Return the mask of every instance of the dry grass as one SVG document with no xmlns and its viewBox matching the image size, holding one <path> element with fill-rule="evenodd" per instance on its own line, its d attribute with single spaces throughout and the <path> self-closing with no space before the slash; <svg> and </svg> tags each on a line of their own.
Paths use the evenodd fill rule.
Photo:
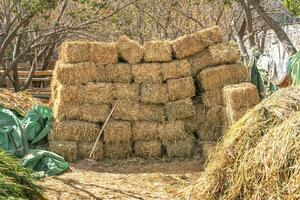
<svg viewBox="0 0 300 200">
<path fill-rule="evenodd" d="M 231 126 L 233 124 L 245 115 L 247 111 L 251 109 L 250 107 L 248 108 L 243 108 L 238 110 L 232 109 L 228 107 L 227 106 L 225 110 L 226 114 L 227 125 Z"/>
<path fill-rule="evenodd" d="M 159 138 L 158 127 L 158 123 L 156 122 L 151 122 L 138 121 L 134 122 L 132 127 L 133 135 L 133 140 L 135 141 L 144 140 L 142 141 L 156 140 Z"/>
<path fill-rule="evenodd" d="M 140 98 L 140 85 L 138 84 L 133 84 L 135 83 L 129 84 L 115 83 L 113 86 L 113 95 L 115 99 L 126 100 L 130 101 L 134 101 L 138 102 Z"/>
<path fill-rule="evenodd" d="M 218 126 L 215 125 L 205 121 L 205 122 L 200 125 L 198 130 L 197 133 L 200 142 L 201 141 L 216 141 L 220 138 L 222 131 L 222 127 Z"/>
<path fill-rule="evenodd" d="M 136 64 L 140 63 L 144 56 L 144 48 L 137 42 L 133 40 L 132 40 L 125 36 L 121 36 L 118 41 L 117 46 L 118 51 L 121 58 L 125 61 L 130 64 Z"/>
<path fill-rule="evenodd" d="M 187 59 L 191 66 L 191 75 L 194 77 L 202 70 L 212 65 L 212 59 L 208 50 L 206 49 L 189 57 Z"/>
<path fill-rule="evenodd" d="M 130 157 L 132 154 L 132 147 L 131 143 L 114 143 L 112 144 L 104 144 L 104 157 L 114 159 L 122 159 Z"/>
<path fill-rule="evenodd" d="M 82 62 L 89 61 L 90 57 L 90 45 L 88 42 L 76 41 L 73 41 L 69 42 L 64 42 L 61 47 L 60 55 L 60 59 L 64 62 L 69 63 L 77 63 Z"/>
<path fill-rule="evenodd" d="M 79 113 L 80 117 L 79 116 L 80 120 L 82 120 L 92 122 L 104 122 L 108 116 L 111 110 L 110 105 L 106 104 L 98 104 L 98 105 L 83 103 L 80 107 Z"/>
<path fill-rule="evenodd" d="M 186 60 L 175 60 L 175 61 L 164 63 L 162 63 L 162 72 L 163 80 L 165 81 L 171 79 L 183 78 L 184 77 L 191 76 L 191 67 L 190 63 Z"/>
<path fill-rule="evenodd" d="M 223 107 L 221 106 L 216 106 L 212 107 L 208 109 L 207 108 L 206 115 L 206 121 L 210 123 L 215 126 L 219 126 L 219 127 L 223 125 L 225 111 Z"/>
<path fill-rule="evenodd" d="M 95 104 L 112 103 L 113 99 L 113 93 L 112 95 L 113 85 L 109 83 L 88 83 L 87 85 L 83 87 L 83 93 L 79 94 L 84 97 L 84 103 L 87 104 Z"/>
<path fill-rule="evenodd" d="M 78 105 L 83 103 L 84 95 L 82 95 L 83 91 L 83 89 L 82 85 L 79 84 L 75 85 L 64 85 L 57 82 L 56 85 L 56 96 L 54 100 L 54 102 L 57 100 L 65 104 L 78 104 Z"/>
<path fill-rule="evenodd" d="M 197 98 L 193 100 L 193 104 L 195 108 L 195 115 L 192 117 L 188 118 L 184 120 L 186 130 L 193 133 L 197 132 L 200 127 L 200 125 L 204 123 L 205 121 L 205 108 L 203 104 L 202 103 L 201 99 Z"/>
<path fill-rule="evenodd" d="M 163 144 L 165 144 L 169 142 L 174 142 L 174 141 L 187 139 L 188 135 L 185 129 L 183 121 L 169 121 L 171 122 L 167 122 L 164 124 L 160 124 L 159 127 L 159 137 Z"/>
<path fill-rule="evenodd" d="M 217 65 L 235 63 L 239 61 L 241 57 L 240 54 L 238 47 L 238 45 L 234 42 L 225 42 L 223 43 L 215 44 L 211 46 L 208 48 L 212 59 L 212 63 L 215 65 Z"/>
<path fill-rule="evenodd" d="M 118 52 L 116 46 L 117 45 L 113 43 L 97 42 L 93 42 L 91 43 L 90 44 L 90 59 L 93 63 L 94 62 L 101 64 L 114 64 L 118 62 Z"/>
<path fill-rule="evenodd" d="M 156 140 L 153 140 L 149 141 L 136 141 L 134 144 L 134 152 L 135 156 L 139 157 L 148 158 L 158 158 L 162 156 L 162 145 L 160 141 Z"/>
<path fill-rule="evenodd" d="M 132 139 L 132 133 L 131 124 L 130 122 L 120 121 L 109 121 L 106 126 L 104 130 L 104 140 L 105 144 L 122 143 L 130 143 Z"/>
<path fill-rule="evenodd" d="M 179 140 L 171 142 L 166 143 L 166 150 L 167 156 L 171 158 L 175 157 L 188 158 L 192 158 L 194 153 L 195 145 L 195 139 L 193 138 L 188 138 L 184 140 Z"/>
<path fill-rule="evenodd" d="M 119 100 L 119 102 L 117 106 L 116 106 L 114 111 L 112 115 L 113 118 L 118 120 L 122 120 L 133 121 L 137 120 L 140 118 L 139 113 L 139 104 L 135 102 L 131 101 L 123 100 Z"/>
<path fill-rule="evenodd" d="M 220 89 L 214 89 L 216 90 L 211 90 L 203 92 L 202 95 L 202 101 L 206 108 L 210 108 L 215 106 L 219 106 L 223 104 L 223 99 L 222 90 Z"/>
<path fill-rule="evenodd" d="M 194 81 L 192 77 L 185 77 L 187 78 L 183 78 L 170 80 L 167 81 L 169 96 L 169 98 L 171 101 L 183 99 L 195 96 L 196 89 L 195 86 Z"/>
<path fill-rule="evenodd" d="M 92 142 L 82 142 L 78 143 L 78 157 L 82 159 L 83 158 L 88 158 L 90 153 L 91 153 L 92 149 L 94 145 L 95 140 Z M 92 156 L 92 159 L 95 160 L 102 160 L 104 156 L 103 143 L 104 142 L 100 140 L 97 144 L 96 148 Z"/>
<path fill-rule="evenodd" d="M 210 141 L 204 141 L 200 143 L 201 149 L 201 155 L 204 160 L 207 160 L 208 159 L 210 154 L 213 152 L 215 147 L 216 147 L 217 143 L 218 142 Z"/>
<path fill-rule="evenodd" d="M 192 101 L 191 98 L 187 98 L 187 99 L 178 100 L 176 101 L 170 102 L 166 104 L 166 111 L 168 119 L 169 120 L 174 120 L 190 118 L 194 116 L 195 116 L 196 112 L 195 111 L 195 106 L 194 106 Z"/>
<path fill-rule="evenodd" d="M 161 64 L 157 63 L 142 63 L 144 64 L 133 65 L 132 71 L 135 83 L 162 83 Z"/>
<path fill-rule="evenodd" d="M 80 114 L 79 111 L 79 104 L 73 103 L 68 102 L 68 103 L 63 102 L 62 103 L 60 99 L 56 99 L 54 103 L 53 104 L 53 109 L 52 107 L 53 113 L 53 117 L 54 115 L 55 120 L 59 121 L 68 120 L 74 120 L 79 119 Z"/>
<path fill-rule="evenodd" d="M 73 162 L 77 160 L 78 158 L 77 142 L 71 141 L 49 141 L 49 150 L 63 157 L 66 161 Z"/>
<path fill-rule="evenodd" d="M 171 61 L 172 59 L 172 52 L 171 43 L 168 41 L 151 41 L 149 42 L 145 42 L 144 46 L 143 46 L 145 50 L 144 61 L 147 62 L 164 62 Z"/>
<path fill-rule="evenodd" d="M 106 65 L 106 81 L 108 81 L 116 83 L 131 83 L 133 78 L 131 65 L 130 65 L 126 63 L 117 63 L 119 64 L 110 65 Z"/>
<path fill-rule="evenodd" d="M 138 119 L 143 121 L 147 121 L 162 122 L 166 120 L 166 115 L 165 106 L 160 104 L 139 104 L 138 107 L 138 114 L 139 118 Z"/>
<path fill-rule="evenodd" d="M 167 103 L 169 99 L 168 92 L 167 84 L 143 84 L 141 88 L 141 102 L 146 103 L 152 103 L 156 104 Z"/>
</svg>

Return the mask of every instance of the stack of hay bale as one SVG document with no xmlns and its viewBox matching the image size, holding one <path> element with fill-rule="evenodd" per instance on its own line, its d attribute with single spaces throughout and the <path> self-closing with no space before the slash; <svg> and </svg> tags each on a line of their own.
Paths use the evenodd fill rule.
<svg viewBox="0 0 300 200">
<path fill-rule="evenodd" d="M 247 74 L 246 70 L 242 65 L 237 63 L 239 59 L 239 54 L 235 44 L 229 43 L 222 43 L 222 35 L 219 27 L 214 27 L 181 37 L 173 41 L 155 41 L 147 42 L 142 46 L 126 37 L 120 37 L 117 43 L 85 42 L 67 42 L 62 45 L 60 59 L 56 65 L 52 87 L 52 101 L 55 120 L 54 128 L 49 137 L 50 149 L 71 161 L 87 156 L 103 124 L 114 104 L 119 101 L 97 147 L 95 159 L 110 158 L 125 158 L 133 155 L 146 158 L 173 157 L 192 157 L 195 151 L 196 137 L 201 141 L 215 141 L 220 134 L 219 129 L 223 126 L 222 107 L 222 88 L 226 85 L 245 82 Z"/>
</svg>

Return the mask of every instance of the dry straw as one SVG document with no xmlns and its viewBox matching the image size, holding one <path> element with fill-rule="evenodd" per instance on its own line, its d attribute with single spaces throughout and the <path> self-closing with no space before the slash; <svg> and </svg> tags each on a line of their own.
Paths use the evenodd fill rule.
<svg viewBox="0 0 300 200">
<path fill-rule="evenodd" d="M 159 127 L 159 137 L 163 144 L 165 144 L 168 142 L 174 142 L 174 141 L 187 139 L 188 135 L 185 129 L 183 121 L 169 121 L 171 122 L 167 122 L 164 124 L 160 124 Z"/>
<path fill-rule="evenodd" d="M 114 143 L 112 144 L 104 144 L 104 157 L 108 158 L 117 159 L 127 158 L 132 155 L 132 147 L 131 143 Z"/>
<path fill-rule="evenodd" d="M 134 150 L 135 156 L 146 158 L 158 158 L 162 156 L 162 145 L 160 141 L 156 140 L 152 140 L 150 141 L 136 141 L 134 144 Z"/>
<path fill-rule="evenodd" d="M 205 168 L 204 178 L 194 185 L 191 191 L 191 195 L 192 199 L 267 199 L 295 199 L 299 198 L 299 141 L 299 128 L 300 88 L 294 87 L 280 90 L 267 99 L 263 101 L 250 111 L 229 129 L 224 137 L 210 156 Z"/>
<path fill-rule="evenodd" d="M 191 66 L 191 75 L 194 77 L 202 70 L 212 65 L 212 59 L 208 50 L 206 49 L 189 57 L 187 59 Z"/>
<path fill-rule="evenodd" d="M 113 97 L 116 99 L 125 100 L 134 101 L 138 102 L 140 98 L 140 85 L 138 84 L 133 84 L 135 83 L 129 84 L 115 83 L 113 86 Z"/>
<path fill-rule="evenodd" d="M 191 76 L 191 67 L 188 61 L 186 60 L 175 60 L 175 61 L 164 63 L 162 63 L 162 72 L 164 82 L 165 80 L 181 78 L 189 76 Z"/>
<path fill-rule="evenodd" d="M 78 157 L 81 158 L 85 158 L 89 157 L 89 155 L 92 150 L 94 143 L 94 142 L 96 139 L 92 142 L 82 142 L 78 143 Z M 103 145 L 103 141 L 99 141 L 97 144 L 96 148 L 93 154 L 91 159 L 95 160 L 99 160 L 103 159 L 104 155 Z"/>
<path fill-rule="evenodd" d="M 197 133 L 200 142 L 201 141 L 216 141 L 220 138 L 222 131 L 222 127 L 218 126 L 215 125 L 209 122 L 205 122 L 200 125 L 198 130 Z"/>
<path fill-rule="evenodd" d="M 200 127 L 200 125 L 204 123 L 205 121 L 205 108 L 203 104 L 202 103 L 200 98 L 195 98 L 197 99 L 193 100 L 193 104 L 195 107 L 195 115 L 192 117 L 188 118 L 184 120 L 186 130 L 189 132 L 193 132 L 193 133 L 197 132 Z"/>
<path fill-rule="evenodd" d="M 230 125 L 231 125 L 237 121 L 242 117 L 243 117 L 248 110 L 252 108 L 243 108 L 238 110 L 232 109 L 228 107 L 226 107 L 225 112 L 226 112 L 226 116 L 227 124 Z"/>
<path fill-rule="evenodd" d="M 78 159 L 77 142 L 69 141 L 49 141 L 49 150 L 61 156 L 66 160 L 70 162 L 73 162 L 77 160 Z"/>
<path fill-rule="evenodd" d="M 105 144 L 120 143 L 130 143 L 132 139 L 132 135 L 131 124 L 130 122 L 118 121 L 109 121 L 105 128 L 104 129 L 104 140 Z"/>
<path fill-rule="evenodd" d="M 134 122 L 132 128 L 133 136 L 133 140 L 135 141 L 142 140 L 144 141 L 155 140 L 159 139 L 158 127 L 158 123 L 156 122 L 152 122 L 136 121 L 138 122 Z"/>
<path fill-rule="evenodd" d="M 203 92 L 202 95 L 202 101 L 206 108 L 210 108 L 215 106 L 219 106 L 223 104 L 223 100 L 222 91 L 221 89 L 214 89 L 216 90 L 211 90 Z"/>
<path fill-rule="evenodd" d="M 80 106 L 79 114 L 81 120 L 92 122 L 104 122 L 109 114 L 111 109 L 109 104 L 99 104 L 97 105 L 93 104 L 89 104 L 85 103 Z"/>
<path fill-rule="evenodd" d="M 177 100 L 179 101 L 170 102 L 166 104 L 166 110 L 167 116 L 169 120 L 174 120 L 190 118 L 194 116 L 195 116 L 196 112 L 195 111 L 195 106 L 194 106 L 192 101 L 191 98 L 186 98 L 188 99 Z"/>
<path fill-rule="evenodd" d="M 138 111 L 139 120 L 148 121 L 156 121 L 161 122 L 165 120 L 166 119 L 166 115 L 165 106 L 162 104 L 140 104 L 139 103 L 138 108 L 139 113 Z"/>
<path fill-rule="evenodd" d="M 121 58 L 125 61 L 130 64 L 135 64 L 140 63 L 143 58 L 144 54 L 144 50 L 143 47 L 140 46 L 139 43 L 133 40 L 131 40 L 127 37 L 125 36 L 121 36 L 118 41 L 117 46 L 118 51 Z"/>
<path fill-rule="evenodd" d="M 176 79 L 168 80 L 167 82 L 168 88 L 169 98 L 171 101 L 183 99 L 195 96 L 196 89 L 195 86 L 194 81 L 192 77 L 187 77 L 185 78 Z"/>
<path fill-rule="evenodd" d="M 143 84 L 141 88 L 141 102 L 146 103 L 155 103 L 153 104 L 167 103 L 169 99 L 167 85 L 165 84 Z"/>
<path fill-rule="evenodd" d="M 88 83 L 87 85 L 83 87 L 83 94 L 79 94 L 84 97 L 84 103 L 91 104 L 96 104 L 111 103 L 113 100 L 113 96 L 112 91 L 113 85 L 109 83 Z"/>
<path fill-rule="evenodd" d="M 132 69 L 133 76 L 136 83 L 162 83 L 161 64 L 157 63 L 144 63 L 142 64 L 134 65 Z"/>
<path fill-rule="evenodd" d="M 118 52 L 115 44 L 113 43 L 97 42 L 93 42 L 91 43 L 90 44 L 90 59 L 93 63 L 94 62 L 101 64 L 113 64 L 117 63 L 118 59 Z"/>
<path fill-rule="evenodd" d="M 140 118 L 139 111 L 139 104 L 135 102 L 131 101 L 124 100 L 120 100 L 113 113 L 112 116 L 114 119 L 121 120 L 134 121 L 139 119 Z"/>
<path fill-rule="evenodd" d="M 144 46 L 143 46 L 145 50 L 144 61 L 147 62 L 164 62 L 171 61 L 172 59 L 172 52 L 171 43 L 168 41 L 148 41 L 150 42 L 145 42 Z"/>
<path fill-rule="evenodd" d="M 132 82 L 133 77 L 132 72 L 132 66 L 126 63 L 117 63 L 119 64 L 110 65 L 106 65 L 106 81 L 108 81 L 118 83 L 128 83 Z"/>
<path fill-rule="evenodd" d="M 67 63 L 75 63 L 89 61 L 90 57 L 90 46 L 88 42 L 77 41 L 74 41 L 70 42 L 64 42 L 61 47 L 60 56 L 60 60 Z"/>
<path fill-rule="evenodd" d="M 215 44 L 209 47 L 210 56 L 211 56 L 213 64 L 216 65 L 227 64 L 231 63 L 235 63 L 239 61 L 240 59 L 240 53 L 238 47 L 238 45 L 234 42 L 225 42 L 223 43 Z"/>
<path fill-rule="evenodd" d="M 212 125 L 220 127 L 221 126 L 222 126 L 224 118 L 225 111 L 223 107 L 221 106 L 214 106 L 207 110 L 206 115 L 206 120 L 207 122 L 212 124 Z"/>
<path fill-rule="evenodd" d="M 53 105 L 53 114 L 55 119 L 59 121 L 68 120 L 74 120 L 79 119 L 79 104 L 69 103 L 62 102 L 59 98 L 57 99 L 56 99 Z"/>
<path fill-rule="evenodd" d="M 167 156 L 171 158 L 176 157 L 185 158 L 189 158 L 193 157 L 194 150 L 195 146 L 195 142 L 194 138 L 188 138 L 184 140 L 179 140 L 166 143 L 166 150 Z"/>
</svg>

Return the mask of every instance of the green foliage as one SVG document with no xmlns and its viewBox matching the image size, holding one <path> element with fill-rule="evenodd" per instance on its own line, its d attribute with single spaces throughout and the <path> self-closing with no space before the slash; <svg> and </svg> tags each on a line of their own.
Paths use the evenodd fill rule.
<svg viewBox="0 0 300 200">
<path fill-rule="evenodd" d="M 284 4 L 286 8 L 294 14 L 300 16 L 300 1 L 298 0 L 284 0 Z"/>
<path fill-rule="evenodd" d="M 21 0 L 20 2 L 23 7 L 29 12 L 33 14 L 37 14 L 37 13 L 45 11 L 50 9 L 54 9 L 58 4 L 61 1 L 59 0 Z"/>
</svg>

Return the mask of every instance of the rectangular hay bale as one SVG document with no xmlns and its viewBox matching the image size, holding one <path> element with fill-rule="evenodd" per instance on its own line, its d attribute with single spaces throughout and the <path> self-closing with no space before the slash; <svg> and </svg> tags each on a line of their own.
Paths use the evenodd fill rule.
<svg viewBox="0 0 300 200">
<path fill-rule="evenodd" d="M 177 60 L 170 62 L 166 63 L 162 63 L 162 73 L 163 79 L 165 82 L 165 80 L 181 78 L 189 76 L 191 76 L 191 67 L 188 61 L 186 60 Z"/>
<path fill-rule="evenodd" d="M 132 128 L 133 136 L 133 140 L 136 141 L 142 140 L 143 141 L 156 140 L 159 138 L 158 127 L 158 123 L 156 122 L 152 122 L 136 121 L 135 123 L 134 121 Z"/>
<path fill-rule="evenodd" d="M 166 144 L 166 153 L 169 158 L 177 157 L 184 158 L 192 158 L 195 150 L 195 140 L 191 138 L 186 138 L 188 139 L 174 141 Z"/>
<path fill-rule="evenodd" d="M 111 103 L 113 100 L 113 96 L 112 92 L 113 88 L 112 84 L 108 83 L 89 83 L 85 86 L 83 86 L 83 90 L 84 102 L 86 104 L 96 104 Z"/>
<path fill-rule="evenodd" d="M 214 151 L 215 147 L 218 144 L 215 142 L 204 142 L 200 144 L 201 146 L 201 152 L 203 160 L 204 161 L 208 159 L 210 154 Z"/>
<path fill-rule="evenodd" d="M 90 60 L 97 63 L 102 64 L 114 64 L 118 62 L 118 52 L 116 46 L 117 45 L 113 43 L 99 42 L 91 42 L 90 45 Z"/>
<path fill-rule="evenodd" d="M 130 122 L 120 121 L 109 121 L 104 129 L 104 141 L 106 144 L 117 143 L 130 143 L 132 139 L 132 133 L 131 124 Z"/>
<path fill-rule="evenodd" d="M 183 121 L 169 121 L 164 124 L 160 124 L 158 128 L 159 132 L 159 137 L 163 144 L 164 144 L 167 142 L 187 139 L 188 135 L 185 129 Z"/>
<path fill-rule="evenodd" d="M 130 143 L 114 143 L 112 144 L 104 144 L 104 157 L 114 159 L 121 159 L 130 157 L 132 154 L 132 144 Z"/>
<path fill-rule="evenodd" d="M 205 108 L 200 98 L 195 98 L 197 99 L 193 99 L 193 104 L 195 107 L 195 115 L 192 117 L 188 118 L 184 120 L 186 130 L 189 132 L 193 133 L 197 132 L 199 128 L 205 121 L 205 117 L 206 113 Z"/>
<path fill-rule="evenodd" d="M 230 107 L 226 107 L 225 111 L 226 113 L 226 117 L 228 126 L 231 126 L 232 125 L 245 115 L 246 113 L 250 108 L 242 108 L 238 110 L 229 108 Z"/>
<path fill-rule="evenodd" d="M 217 141 L 220 137 L 222 134 L 222 127 L 218 126 L 215 125 L 209 122 L 206 122 L 201 124 L 196 134 L 200 141 Z"/>
<path fill-rule="evenodd" d="M 167 103 L 169 99 L 168 93 L 168 89 L 166 84 L 143 84 L 141 88 L 141 102 L 146 103 L 155 103 L 153 104 Z"/>
<path fill-rule="evenodd" d="M 134 144 L 134 152 L 135 156 L 139 157 L 148 158 L 158 158 L 162 156 L 162 145 L 160 141 L 156 140 L 153 140 L 149 141 L 136 141 Z"/>
<path fill-rule="evenodd" d="M 193 78 L 191 77 L 188 77 L 184 78 L 168 80 L 167 83 L 169 96 L 169 100 L 171 101 L 183 99 L 195 96 L 196 89 Z"/>
<path fill-rule="evenodd" d="M 80 85 L 79 84 L 75 85 L 64 85 L 57 82 L 56 89 L 56 96 L 54 100 L 55 101 L 59 101 L 66 104 L 70 103 L 71 104 L 79 104 L 83 103 L 84 96 L 82 95 L 83 89 L 84 88 Z"/>
<path fill-rule="evenodd" d="M 194 77 L 202 70 L 212 65 L 212 59 L 208 50 L 206 49 L 189 57 L 187 59 L 191 66 L 191 75 Z"/>
<path fill-rule="evenodd" d="M 220 127 L 223 125 L 224 119 L 225 110 L 224 109 L 222 106 L 215 106 L 213 107 L 212 107 L 208 109 L 207 108 L 206 114 L 206 118 L 207 122 L 211 122 L 210 123 Z"/>
<path fill-rule="evenodd" d="M 52 107 L 54 119 L 58 120 L 56 121 L 70 120 L 74 120 L 79 119 L 79 104 L 67 102 L 64 102 L 59 99 L 56 99 L 53 104 L 53 109 Z"/>
<path fill-rule="evenodd" d="M 139 104 L 138 107 L 138 118 L 139 120 L 148 121 L 157 121 L 161 122 L 165 120 L 166 119 L 166 115 L 165 106 L 160 104 Z"/>
<path fill-rule="evenodd" d="M 121 58 L 125 61 L 130 64 L 135 64 L 140 63 L 144 56 L 144 48 L 137 42 L 133 40 L 132 40 L 125 36 L 121 36 L 118 40 L 117 46 L 118 52 Z"/>
<path fill-rule="evenodd" d="M 139 83 L 162 83 L 161 64 L 159 63 L 142 63 L 144 64 L 133 65 L 132 71 L 134 79 L 134 82 Z"/>
<path fill-rule="evenodd" d="M 80 117 L 78 117 L 82 120 L 92 122 L 105 122 L 105 121 L 109 114 L 111 110 L 111 109 L 110 105 L 106 104 L 99 104 L 97 105 L 84 103 L 80 106 L 79 113 Z"/>
<path fill-rule="evenodd" d="M 140 118 L 139 113 L 139 104 L 135 102 L 126 100 L 119 100 L 119 102 L 117 106 L 116 106 L 114 111 L 112 115 L 112 118 L 117 120 L 121 120 L 134 121 L 139 119 Z"/>
<path fill-rule="evenodd" d="M 79 157 L 78 158 L 77 142 L 67 141 L 49 141 L 49 149 L 50 151 L 59 155 L 63 157 L 66 161 L 71 162 L 72 162 L 76 161 Z"/>
<path fill-rule="evenodd" d="M 64 42 L 61 46 L 60 54 L 60 58 L 63 62 L 70 63 L 77 63 L 82 62 L 89 61 L 90 57 L 90 46 L 88 42 L 78 41 L 71 41 L 67 42 Z"/>
<path fill-rule="evenodd" d="M 166 104 L 166 111 L 168 119 L 169 120 L 174 120 L 183 119 L 195 116 L 195 106 L 194 106 L 192 101 L 191 98 L 187 98 L 187 99 L 178 100 L 176 101 L 170 102 Z"/>
<path fill-rule="evenodd" d="M 171 61 L 172 59 L 172 52 L 171 43 L 168 41 L 148 41 L 150 42 L 145 42 L 145 44 L 143 46 L 145 50 L 144 59 L 145 62 L 164 62 Z"/>
<path fill-rule="evenodd" d="M 211 46 L 208 48 L 212 59 L 213 64 L 216 65 L 226 64 L 235 63 L 239 61 L 241 56 L 239 51 L 238 46 L 235 42 L 225 42 L 223 43 L 215 44 Z"/>
<path fill-rule="evenodd" d="M 118 64 L 110 65 L 106 65 L 106 80 L 115 83 L 128 83 L 132 82 L 133 77 L 132 72 L 132 66 L 126 63 L 116 63 Z"/>
<path fill-rule="evenodd" d="M 83 142 L 85 143 L 80 142 L 79 144 L 78 142 L 78 157 L 82 159 L 84 158 L 88 158 L 91 152 L 94 145 L 94 142 Z M 103 151 L 104 146 L 103 141 L 99 141 L 91 158 L 93 160 L 102 160 L 104 156 L 104 149 Z"/>
<path fill-rule="evenodd" d="M 133 84 L 135 83 L 129 84 L 115 83 L 113 86 L 113 94 L 114 98 L 122 100 L 137 101 L 139 101 L 140 97 L 140 85 L 138 84 Z"/>
<path fill-rule="evenodd" d="M 214 90 L 204 91 L 202 94 L 202 101 L 205 106 L 205 107 L 210 108 L 215 106 L 219 106 L 223 104 L 223 100 L 222 91 L 221 89 L 216 89 Z"/>
</svg>

